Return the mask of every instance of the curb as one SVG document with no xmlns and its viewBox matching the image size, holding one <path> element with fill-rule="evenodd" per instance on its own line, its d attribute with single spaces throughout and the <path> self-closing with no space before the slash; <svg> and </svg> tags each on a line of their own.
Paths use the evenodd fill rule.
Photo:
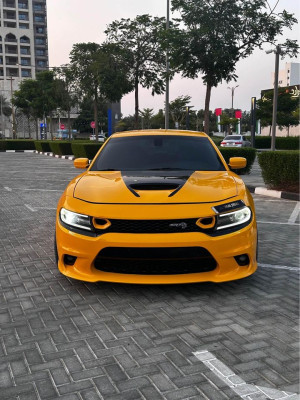
<svg viewBox="0 0 300 400">
<path fill-rule="evenodd" d="M 294 193 L 282 191 L 271 190 L 264 187 L 255 187 L 250 185 L 246 185 L 250 192 L 256 194 L 261 195 L 278 198 L 291 200 L 296 201 L 300 201 L 300 194 L 298 193 Z"/>
<path fill-rule="evenodd" d="M 37 151 L 35 150 L 1 150 L 1 152 L 14 153 L 16 152 L 25 153 L 23 152 L 28 153 L 33 153 Z"/>
<path fill-rule="evenodd" d="M 53 157 L 58 158 L 65 159 L 73 161 L 76 158 L 73 156 L 57 155 L 57 154 L 46 152 L 40 152 L 36 150 L 34 150 L 32 151 L 36 154 L 39 154 Z"/>
</svg>

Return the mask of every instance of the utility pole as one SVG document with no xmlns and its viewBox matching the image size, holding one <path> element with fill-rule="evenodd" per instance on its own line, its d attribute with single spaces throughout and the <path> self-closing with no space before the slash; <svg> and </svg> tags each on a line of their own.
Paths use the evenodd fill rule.
<svg viewBox="0 0 300 400">
<path fill-rule="evenodd" d="M 168 50 L 170 49 L 167 49 L 166 54 L 166 84 L 165 103 L 165 129 L 169 129 L 169 59 Z M 167 0 L 167 11 L 166 28 L 167 32 L 169 29 L 169 16 L 170 0 Z"/>
</svg>

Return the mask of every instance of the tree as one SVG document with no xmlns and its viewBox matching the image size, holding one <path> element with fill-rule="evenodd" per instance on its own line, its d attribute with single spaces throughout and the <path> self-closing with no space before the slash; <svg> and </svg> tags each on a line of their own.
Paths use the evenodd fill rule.
<svg viewBox="0 0 300 400">
<path fill-rule="evenodd" d="M 289 92 L 287 88 L 278 88 L 277 121 L 278 126 L 282 129 L 283 127 L 287 128 L 287 136 L 289 136 L 289 132 L 290 126 L 294 126 L 299 124 L 299 101 L 297 98 L 293 98 Z M 264 92 L 263 97 L 257 101 L 257 118 L 261 120 L 261 126 L 270 126 L 270 135 L 271 133 L 272 118 L 273 108 L 273 101 L 274 93 L 273 89 L 268 91 Z"/>
<path fill-rule="evenodd" d="M 104 44 L 100 45 L 96 43 L 79 43 L 74 45 L 70 55 L 70 71 L 74 86 L 79 96 L 84 97 L 89 97 L 93 100 L 94 106 L 94 115 L 96 142 L 98 139 L 98 103 L 101 98 L 105 98 L 112 102 L 119 101 L 123 95 L 129 92 L 132 88 L 128 80 L 124 60 L 124 52 L 119 46 L 112 44 Z"/>
<path fill-rule="evenodd" d="M 135 128 L 138 129 L 139 119 L 139 85 L 148 89 L 152 87 L 152 95 L 157 94 L 163 94 L 165 87 L 165 54 L 162 50 L 160 43 L 160 37 L 161 31 L 165 29 L 165 18 L 152 17 L 148 15 L 138 15 L 134 20 L 126 19 L 112 22 L 108 27 L 105 32 L 107 36 L 107 42 L 117 44 L 124 50 L 124 62 L 128 71 L 129 76 L 129 80 L 135 92 Z"/>
<path fill-rule="evenodd" d="M 64 65 L 54 69 L 55 77 L 57 77 L 54 88 L 59 106 L 58 108 L 63 111 L 67 112 L 68 119 L 68 123 L 69 141 L 71 138 L 71 121 L 70 117 L 71 109 L 78 101 L 74 87 L 73 82 L 72 75 L 72 71 L 69 65 Z"/>
<path fill-rule="evenodd" d="M 172 0 L 172 10 L 180 13 L 181 17 L 169 31 L 168 41 L 171 47 L 170 57 L 171 65 L 185 77 L 196 78 L 201 74 L 206 87 L 205 108 L 205 132 L 209 134 L 209 109 L 211 90 L 224 80 L 228 82 L 237 78 L 235 71 L 237 62 L 251 54 L 255 48 L 261 48 L 264 43 L 276 44 L 277 36 L 282 34 L 284 28 L 291 28 L 297 21 L 294 16 L 286 11 L 276 14 L 274 9 L 270 8 L 268 0 L 179 0 Z M 299 47 L 295 40 L 285 40 L 285 53 L 294 56 L 298 53 Z"/>
<path fill-rule="evenodd" d="M 58 107 L 54 81 L 54 75 L 52 71 L 45 71 L 37 73 L 36 79 L 28 79 L 20 83 L 19 90 L 14 92 L 13 99 L 13 104 L 18 108 L 27 116 L 28 120 L 31 117 L 36 120 L 36 137 L 38 140 L 38 131 L 37 120 L 42 118 L 45 122 L 48 115 L 51 119 L 52 112 Z"/>
<path fill-rule="evenodd" d="M 142 129 L 149 129 L 151 126 L 151 119 L 153 116 L 153 109 L 148 108 L 144 108 L 141 112 L 140 110 L 140 114 L 142 121 Z"/>
<path fill-rule="evenodd" d="M 222 125 L 226 130 L 228 135 L 231 135 L 233 127 L 238 123 L 238 119 L 236 118 L 231 117 L 230 115 L 223 111 L 220 120 L 220 125 Z"/>
<path fill-rule="evenodd" d="M 171 117 L 174 123 L 176 129 L 179 129 L 183 122 L 186 116 L 187 110 L 187 106 L 189 105 L 191 98 L 191 97 L 187 95 L 185 96 L 180 96 L 171 102 L 170 103 L 169 108 Z"/>
</svg>

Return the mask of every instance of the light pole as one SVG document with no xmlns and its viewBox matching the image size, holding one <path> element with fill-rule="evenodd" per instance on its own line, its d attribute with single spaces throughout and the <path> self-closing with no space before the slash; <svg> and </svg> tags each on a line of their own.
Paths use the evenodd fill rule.
<svg viewBox="0 0 300 400">
<path fill-rule="evenodd" d="M 231 107 L 233 111 L 234 97 L 234 93 L 236 88 L 240 86 L 238 85 L 234 87 L 226 87 L 230 90 L 231 90 L 232 103 Z"/>
<path fill-rule="evenodd" d="M 266 51 L 267 54 L 274 53 L 275 53 L 275 68 L 274 81 L 273 102 L 272 126 L 271 145 L 271 151 L 275 151 L 276 130 L 277 118 L 277 110 L 278 90 L 278 86 L 279 64 L 279 57 L 281 53 L 281 47 L 282 46 L 278 45 L 275 50 L 270 50 Z"/>
<path fill-rule="evenodd" d="M 165 103 L 165 129 L 169 129 L 169 61 L 168 50 L 167 48 L 166 55 L 166 84 Z M 167 32 L 169 29 L 169 18 L 170 0 L 167 0 L 167 11 L 166 28 Z"/>
</svg>

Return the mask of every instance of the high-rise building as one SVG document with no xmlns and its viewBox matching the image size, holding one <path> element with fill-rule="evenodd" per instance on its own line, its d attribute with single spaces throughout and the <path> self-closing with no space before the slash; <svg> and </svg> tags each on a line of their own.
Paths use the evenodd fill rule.
<svg viewBox="0 0 300 400">
<path fill-rule="evenodd" d="M 291 62 L 285 64 L 285 69 L 281 70 L 279 70 L 278 79 L 278 86 L 280 87 L 284 87 L 298 85 L 300 84 L 300 63 L 291 63 Z M 274 86 L 274 77 L 275 75 L 273 71 L 272 76 L 271 88 L 272 87 Z"/>
<path fill-rule="evenodd" d="M 46 15 L 46 0 L 0 0 L 0 81 L 2 81 L 1 88 L 9 99 L 6 92 L 17 89 L 18 85 L 22 79 L 29 78 L 35 78 L 37 72 L 44 70 L 48 68 L 47 20 Z"/>
</svg>

